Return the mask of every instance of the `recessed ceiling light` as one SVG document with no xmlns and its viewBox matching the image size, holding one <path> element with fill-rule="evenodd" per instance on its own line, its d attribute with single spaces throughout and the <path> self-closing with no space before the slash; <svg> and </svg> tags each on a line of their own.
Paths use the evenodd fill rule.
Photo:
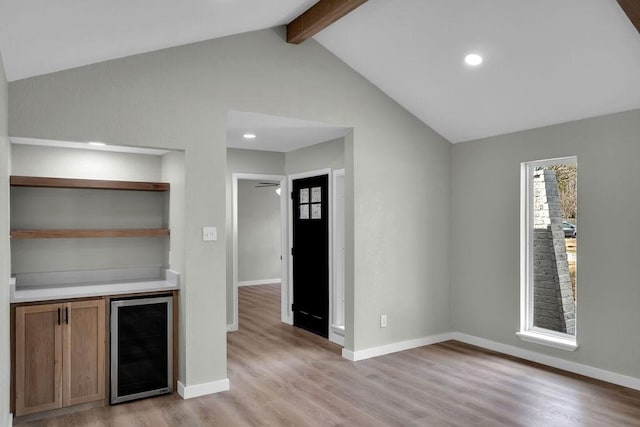
<svg viewBox="0 0 640 427">
<path fill-rule="evenodd" d="M 243 138 L 246 139 L 254 139 L 256 138 L 256 134 L 252 133 L 245 133 L 244 135 L 243 133 Z"/>
<path fill-rule="evenodd" d="M 88 142 L 89 145 L 96 146 L 106 146 L 106 144 L 102 142 Z"/>
<path fill-rule="evenodd" d="M 483 57 L 478 54 L 472 53 L 474 54 L 470 54 L 466 55 L 465 59 L 465 63 L 471 66 L 477 66 L 483 63 Z"/>
</svg>

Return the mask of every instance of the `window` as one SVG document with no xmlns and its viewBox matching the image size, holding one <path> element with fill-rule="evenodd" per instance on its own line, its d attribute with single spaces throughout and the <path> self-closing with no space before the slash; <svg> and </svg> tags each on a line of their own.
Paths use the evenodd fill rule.
<svg viewBox="0 0 640 427">
<path fill-rule="evenodd" d="M 577 230 L 577 161 L 575 157 L 522 163 L 522 170 L 521 295 L 521 323 L 518 335 L 521 339 L 572 351 L 577 348 L 576 338 L 577 316 L 577 272 L 576 268 Z"/>
</svg>

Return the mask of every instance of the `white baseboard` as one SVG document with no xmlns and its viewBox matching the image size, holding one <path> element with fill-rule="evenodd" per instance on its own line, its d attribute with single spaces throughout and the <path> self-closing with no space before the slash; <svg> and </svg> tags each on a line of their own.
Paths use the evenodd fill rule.
<svg viewBox="0 0 640 427">
<path fill-rule="evenodd" d="M 259 285 L 276 284 L 281 283 L 281 278 L 274 278 L 272 279 L 267 279 L 257 280 L 238 282 L 238 287 L 247 286 L 255 286 Z"/>
<path fill-rule="evenodd" d="M 7 425 L 8 427 L 12 427 L 13 425 L 13 414 L 11 413 L 9 413 L 8 417 L 8 421 Z"/>
<path fill-rule="evenodd" d="M 227 332 L 234 332 L 238 330 L 238 325 L 236 324 L 227 324 Z"/>
<path fill-rule="evenodd" d="M 412 340 L 404 341 L 357 351 L 353 351 L 346 349 L 342 349 L 342 357 L 352 361 L 357 361 L 428 345 L 446 341 L 453 340 L 473 345 L 548 366 L 633 389 L 640 390 L 640 378 L 633 377 L 578 363 L 513 346 L 457 332 L 451 332 Z"/>
<path fill-rule="evenodd" d="M 363 360 L 388 354 L 411 349 L 450 340 L 453 339 L 451 333 L 446 333 L 415 339 L 390 344 L 356 351 L 352 351 L 345 349 L 342 350 L 342 357 L 352 361 L 356 361 Z"/>
<path fill-rule="evenodd" d="M 337 334 L 331 331 L 329 333 L 329 341 L 330 341 L 337 344 L 341 346 L 344 346 L 344 336 Z"/>
<path fill-rule="evenodd" d="M 484 348 L 545 365 L 611 383 L 637 390 L 640 390 L 640 379 L 585 365 L 559 358 L 516 347 L 485 339 L 461 333 L 451 333 L 454 340 Z"/>
<path fill-rule="evenodd" d="M 344 347 L 344 339 L 345 329 L 344 325 L 335 325 L 331 324 L 329 330 L 329 340 L 339 345 Z"/>
<path fill-rule="evenodd" d="M 189 386 L 185 386 L 182 382 L 178 381 L 178 394 L 184 399 L 189 399 L 197 397 L 216 393 L 229 390 L 230 388 L 230 383 L 228 379 L 222 380 L 206 383 Z"/>
</svg>

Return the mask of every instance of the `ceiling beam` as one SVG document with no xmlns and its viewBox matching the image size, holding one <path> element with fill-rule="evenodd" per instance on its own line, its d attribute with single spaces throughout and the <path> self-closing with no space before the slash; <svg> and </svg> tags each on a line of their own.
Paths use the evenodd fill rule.
<svg viewBox="0 0 640 427">
<path fill-rule="evenodd" d="M 640 1 L 636 0 L 617 0 L 619 4 L 635 27 L 640 33 Z"/>
<path fill-rule="evenodd" d="M 311 37 L 349 13 L 367 1 L 368 0 L 320 0 L 314 5 L 287 25 L 287 43 L 299 44 Z"/>
</svg>

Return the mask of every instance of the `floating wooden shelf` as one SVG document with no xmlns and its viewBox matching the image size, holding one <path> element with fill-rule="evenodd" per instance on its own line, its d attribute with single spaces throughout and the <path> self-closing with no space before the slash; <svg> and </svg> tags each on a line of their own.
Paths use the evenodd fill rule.
<svg viewBox="0 0 640 427">
<path fill-rule="evenodd" d="M 170 229 L 37 229 L 33 230 L 11 230 L 11 239 L 36 239 L 59 238 L 100 238 L 123 237 L 161 237 L 170 235 Z"/>
<path fill-rule="evenodd" d="M 94 189 L 128 190 L 139 191 L 169 191 L 170 187 L 170 183 L 154 182 L 120 181 L 104 180 L 77 179 L 63 178 L 38 177 L 19 176 L 10 176 L 10 185 L 14 187 L 38 187 L 61 188 Z"/>
</svg>

